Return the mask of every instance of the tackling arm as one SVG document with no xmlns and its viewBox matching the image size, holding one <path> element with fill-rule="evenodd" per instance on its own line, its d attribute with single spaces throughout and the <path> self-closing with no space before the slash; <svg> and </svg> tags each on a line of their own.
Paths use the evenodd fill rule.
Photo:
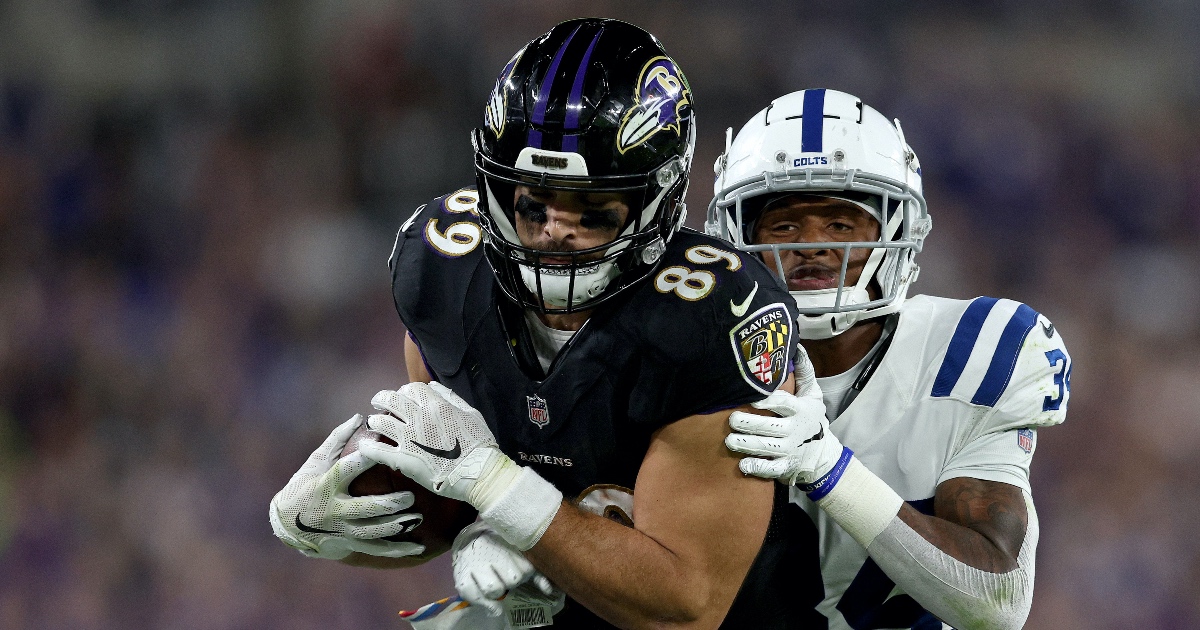
<svg viewBox="0 0 1200 630">
<path fill-rule="evenodd" d="M 1032 601 L 1035 553 L 1039 531 L 1031 499 L 1019 488 L 1003 483 L 963 477 L 949 480 L 939 485 L 935 497 L 935 516 L 926 516 L 904 503 L 897 515 L 868 547 L 869 554 L 893 581 L 938 617 L 958 628 L 1021 628 L 1028 615 Z"/>
<path fill-rule="evenodd" d="M 1019 488 L 1004 483 L 961 477 L 944 480 L 935 492 L 935 515 L 925 516 L 906 503 L 889 485 L 865 467 L 831 432 L 817 395 L 793 397 L 778 392 L 755 406 L 769 409 L 784 417 L 767 419 L 734 412 L 729 422 L 736 431 L 725 440 L 730 449 L 759 457 L 745 458 L 740 465 L 745 473 L 792 482 L 858 542 L 895 583 L 928 610 L 957 628 L 1019 628 L 1024 622 L 1032 600 L 1034 552 L 1039 532 L 1031 501 Z"/>
</svg>

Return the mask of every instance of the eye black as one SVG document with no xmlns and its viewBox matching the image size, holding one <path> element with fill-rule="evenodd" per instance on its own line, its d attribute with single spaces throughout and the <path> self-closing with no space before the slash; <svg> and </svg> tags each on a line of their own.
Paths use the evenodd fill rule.
<svg viewBox="0 0 1200 630">
<path fill-rule="evenodd" d="M 611 210 L 589 210 L 582 213 L 580 221 L 581 226 L 590 229 L 594 229 L 615 230 L 620 228 L 619 214 L 615 211 Z"/>
<path fill-rule="evenodd" d="M 515 206 L 515 211 L 527 220 L 533 223 L 545 223 L 547 220 L 546 205 L 536 201 L 525 195 L 519 197 Z"/>
</svg>

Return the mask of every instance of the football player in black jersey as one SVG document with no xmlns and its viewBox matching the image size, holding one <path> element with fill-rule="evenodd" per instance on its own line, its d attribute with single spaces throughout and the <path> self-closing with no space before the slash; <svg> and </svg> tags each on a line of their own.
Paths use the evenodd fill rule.
<svg viewBox="0 0 1200 630">
<path fill-rule="evenodd" d="M 322 456 L 319 464 L 271 505 L 277 536 L 310 554 L 345 558 L 352 550 L 373 555 L 407 555 L 381 539 L 404 528 L 394 522 L 412 499 L 395 497 L 349 508 L 337 485 L 375 460 L 390 465 L 442 496 L 468 501 L 482 516 L 455 541 L 456 585 L 467 600 L 487 606 L 521 581 L 549 579 L 568 596 L 553 625 L 570 628 L 661 627 L 791 628 L 813 602 L 797 602 L 775 573 L 816 561 L 815 551 L 793 548 L 786 488 L 740 474 L 737 457 L 723 447 L 728 417 L 789 383 L 795 353 L 795 303 L 758 258 L 681 226 L 695 131 L 691 91 L 684 75 L 652 35 L 615 20 L 581 19 L 562 23 L 518 52 L 504 68 L 487 103 L 484 125 L 473 134 L 478 187 L 461 189 L 419 208 L 401 227 L 390 262 L 396 308 L 409 331 L 405 354 L 412 384 L 376 395 L 368 425 L 397 444 L 363 443 L 354 466 Z"/>
</svg>

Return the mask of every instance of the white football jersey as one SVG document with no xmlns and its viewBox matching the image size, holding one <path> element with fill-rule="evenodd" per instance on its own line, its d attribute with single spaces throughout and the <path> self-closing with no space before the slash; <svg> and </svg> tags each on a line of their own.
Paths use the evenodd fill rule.
<svg viewBox="0 0 1200 630">
<path fill-rule="evenodd" d="M 1038 428 L 1063 422 L 1069 398 L 1071 359 L 1053 323 L 1029 307 L 1010 300 L 981 297 L 967 301 L 916 295 L 905 302 L 890 346 L 864 389 L 830 425 L 834 434 L 871 470 L 918 510 L 931 515 L 936 486 L 949 478 L 970 477 L 1012 484 L 1029 493 L 1028 473 Z M 940 628 L 944 626 L 899 589 L 867 555 L 867 551 L 800 491 L 793 488 L 793 500 L 812 517 L 819 539 L 821 580 L 801 579 L 798 583 L 825 588 L 819 610 L 829 621 L 829 628 L 864 630 L 868 628 Z M 836 401 L 827 400 L 827 408 L 836 409 Z M 828 384 L 837 390 L 836 376 Z"/>
</svg>

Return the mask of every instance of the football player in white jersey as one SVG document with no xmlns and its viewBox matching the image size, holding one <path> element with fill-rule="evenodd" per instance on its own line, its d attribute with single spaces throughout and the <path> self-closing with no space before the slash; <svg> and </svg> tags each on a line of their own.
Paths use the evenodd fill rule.
<svg viewBox="0 0 1200 630">
<path fill-rule="evenodd" d="M 727 446 L 749 456 L 741 462 L 743 472 L 791 484 L 793 501 L 811 517 L 820 561 L 797 568 L 796 598 L 812 603 L 832 628 L 1020 628 L 1032 601 L 1035 550 L 1039 531 L 1028 479 L 1038 428 L 1063 422 L 1069 398 L 1071 359 L 1054 324 L 1028 306 L 1010 300 L 982 297 L 967 301 L 906 294 L 919 269 L 913 261 L 932 225 L 922 192 L 920 165 L 900 127 L 852 95 L 832 90 L 812 89 L 781 96 L 747 122 L 720 158 L 707 230 L 761 256 L 785 281 L 800 307 L 800 342 L 811 358 L 822 393 L 804 398 L 779 393 L 756 405 L 782 415 L 782 419 L 734 413 Z"/>
</svg>

